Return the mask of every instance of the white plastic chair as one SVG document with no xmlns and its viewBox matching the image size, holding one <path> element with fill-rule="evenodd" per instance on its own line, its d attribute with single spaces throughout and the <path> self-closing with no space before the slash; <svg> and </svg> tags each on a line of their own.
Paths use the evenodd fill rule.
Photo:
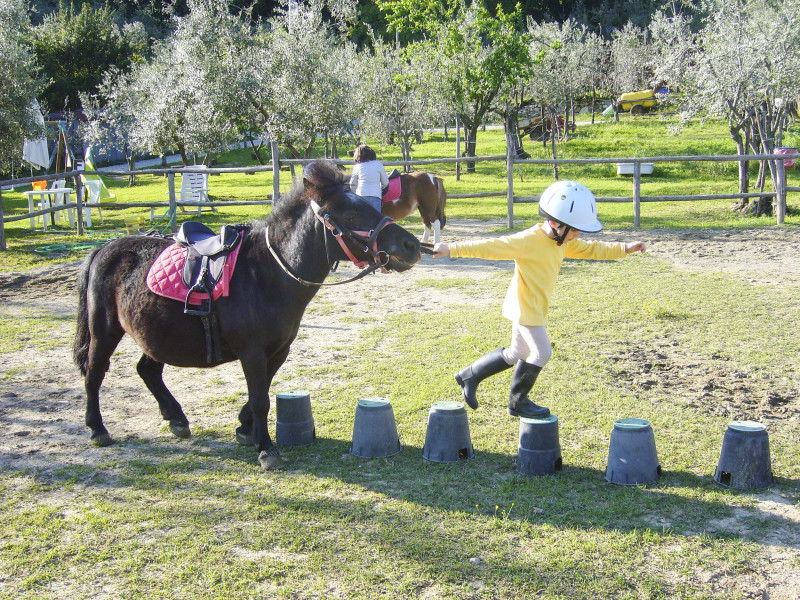
<svg viewBox="0 0 800 600">
<path fill-rule="evenodd" d="M 102 226 L 104 224 L 100 201 L 102 182 L 99 180 L 86 180 L 84 184 L 88 192 L 88 202 L 84 204 L 85 222 L 87 227 L 92 227 L 91 214 L 91 209 L 95 207 L 98 211 Z"/>
<path fill-rule="evenodd" d="M 188 202 L 201 202 L 210 203 L 208 184 L 208 173 L 197 172 L 191 173 L 182 173 L 181 180 L 181 186 L 177 200 Z M 150 220 L 154 221 L 154 207 L 150 208 Z M 191 167 L 198 169 L 207 169 L 206 165 L 198 165 Z M 202 210 L 202 205 L 197 206 L 198 218 L 201 214 Z M 211 206 L 212 212 L 217 212 L 216 207 Z M 182 211 L 186 210 L 181 206 Z"/>
</svg>

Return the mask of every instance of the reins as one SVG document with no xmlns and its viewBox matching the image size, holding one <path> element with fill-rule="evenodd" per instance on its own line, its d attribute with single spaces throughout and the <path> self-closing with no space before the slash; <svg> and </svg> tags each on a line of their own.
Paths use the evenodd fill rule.
<svg viewBox="0 0 800 600">
<path fill-rule="evenodd" d="M 273 257 L 284 272 L 294 280 L 307 287 L 316 286 L 332 286 L 346 284 L 362 278 L 378 269 L 385 269 L 390 257 L 385 252 L 377 250 L 377 238 L 380 231 L 390 224 L 394 223 L 393 219 L 384 216 L 378 223 L 376 227 L 368 232 L 352 230 L 337 224 L 328 213 L 321 214 L 321 207 L 312 199 L 310 205 L 317 219 L 324 225 L 326 233 L 324 238 L 327 256 L 330 263 L 330 253 L 328 245 L 328 231 L 334 237 L 352 263 L 362 269 L 360 273 L 349 279 L 335 283 L 313 282 L 301 278 L 290 270 L 270 243 L 269 236 L 269 227 L 265 227 L 265 240 L 268 248 Z M 344 236 L 359 243 L 364 244 L 364 249 L 371 257 L 370 261 L 359 260 L 354 255 L 343 239 Z"/>
</svg>

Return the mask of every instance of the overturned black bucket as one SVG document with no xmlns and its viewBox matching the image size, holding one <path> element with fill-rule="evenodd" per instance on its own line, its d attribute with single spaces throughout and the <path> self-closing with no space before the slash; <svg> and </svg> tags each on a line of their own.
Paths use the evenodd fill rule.
<svg viewBox="0 0 800 600">
<path fill-rule="evenodd" d="M 611 483 L 625 485 L 641 485 L 654 482 L 661 474 L 661 467 L 658 461 L 653 430 L 648 420 L 635 418 L 627 418 L 615 421 L 611 435 L 608 460 L 605 476 L 606 480 Z"/>
<path fill-rule="evenodd" d="M 276 394 L 276 441 L 279 446 L 299 446 L 311 444 L 315 439 L 315 426 L 312 413 L 309 391 L 301 390 L 293 390 Z"/>
<path fill-rule="evenodd" d="M 402 449 L 399 440 L 393 411 L 390 400 L 384 398 L 366 398 L 358 400 L 353 427 L 352 445 L 350 449 L 351 454 L 365 458 L 375 458 L 392 456 L 399 453 Z"/>
<path fill-rule="evenodd" d="M 551 475 L 562 468 L 562 459 L 559 441 L 558 418 L 552 414 L 542 419 L 520 418 L 519 449 L 516 464 L 517 472 L 529 476 Z"/>
<path fill-rule="evenodd" d="M 734 421 L 729 423 L 724 435 L 720 457 L 714 476 L 714 480 L 722 485 L 736 489 L 766 488 L 772 486 L 774 482 L 771 465 L 768 435 L 765 425 L 751 421 Z"/>
<path fill-rule="evenodd" d="M 433 462 L 450 463 L 473 458 L 475 454 L 471 441 L 467 414 L 463 402 L 443 401 L 432 404 L 429 412 L 425 442 L 422 454 L 424 459 Z"/>
</svg>

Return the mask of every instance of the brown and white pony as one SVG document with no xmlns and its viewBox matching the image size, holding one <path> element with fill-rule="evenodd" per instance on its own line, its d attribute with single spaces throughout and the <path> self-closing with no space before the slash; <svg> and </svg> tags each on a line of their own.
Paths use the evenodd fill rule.
<svg viewBox="0 0 800 600">
<path fill-rule="evenodd" d="M 432 229 L 434 234 L 434 243 L 438 243 L 440 239 L 440 233 L 446 223 L 445 211 L 446 199 L 446 193 L 442 179 L 425 172 L 401 173 L 401 193 L 398 199 L 382 202 L 382 214 L 396 220 L 407 218 L 417 207 L 425 228 L 422 239 L 422 243 L 428 243 Z"/>
</svg>

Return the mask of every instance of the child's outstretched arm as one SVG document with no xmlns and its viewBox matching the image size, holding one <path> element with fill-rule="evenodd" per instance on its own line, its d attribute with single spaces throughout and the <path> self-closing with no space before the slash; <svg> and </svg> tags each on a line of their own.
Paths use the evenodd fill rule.
<svg viewBox="0 0 800 600">
<path fill-rule="evenodd" d="M 444 257 L 449 256 L 450 252 L 449 244 L 445 243 L 436 243 L 433 248 L 434 254 L 434 258 Z"/>
<path fill-rule="evenodd" d="M 638 251 L 644 253 L 646 248 L 644 242 L 640 241 L 634 241 L 636 242 L 627 243 L 625 246 L 625 250 L 626 254 L 630 254 Z"/>
</svg>

